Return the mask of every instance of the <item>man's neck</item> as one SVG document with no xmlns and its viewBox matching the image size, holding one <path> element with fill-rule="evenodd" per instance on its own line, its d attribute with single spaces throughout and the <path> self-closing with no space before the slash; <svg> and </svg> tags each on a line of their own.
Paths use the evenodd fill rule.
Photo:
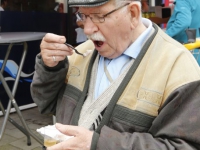
<svg viewBox="0 0 200 150">
<path fill-rule="evenodd" d="M 148 28 L 141 22 L 140 22 L 137 27 L 133 30 L 133 36 L 134 34 L 132 41 L 133 39 L 132 43 L 133 42 Z"/>
</svg>

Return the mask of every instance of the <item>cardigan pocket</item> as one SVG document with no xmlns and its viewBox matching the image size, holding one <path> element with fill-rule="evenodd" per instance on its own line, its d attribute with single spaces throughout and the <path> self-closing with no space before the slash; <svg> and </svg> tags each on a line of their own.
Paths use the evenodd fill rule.
<svg viewBox="0 0 200 150">
<path fill-rule="evenodd" d="M 58 122 L 64 124 L 70 124 L 74 110 L 77 104 L 77 101 L 70 97 L 65 95 L 62 99 L 60 105 L 62 105 L 62 107 L 57 107 L 59 108 L 56 112 L 57 123 Z"/>
<path fill-rule="evenodd" d="M 59 120 L 59 123 L 67 124 L 71 124 L 73 114 L 76 107 L 78 103 L 78 100 L 82 92 L 78 89 L 75 87 L 71 85 L 67 84 L 65 88 L 64 94 L 60 102 L 59 100 L 57 104 L 58 105 L 60 106 L 57 106 L 56 115 L 57 119 L 57 123 Z"/>
</svg>

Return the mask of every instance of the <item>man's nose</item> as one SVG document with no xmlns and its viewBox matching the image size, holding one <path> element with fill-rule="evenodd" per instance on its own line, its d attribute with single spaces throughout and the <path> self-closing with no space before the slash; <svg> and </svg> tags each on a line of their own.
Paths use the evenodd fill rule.
<svg viewBox="0 0 200 150">
<path fill-rule="evenodd" d="M 93 22 L 89 17 L 87 17 L 84 23 L 84 32 L 86 35 L 90 35 L 98 31 L 98 26 L 94 23 Z"/>
</svg>

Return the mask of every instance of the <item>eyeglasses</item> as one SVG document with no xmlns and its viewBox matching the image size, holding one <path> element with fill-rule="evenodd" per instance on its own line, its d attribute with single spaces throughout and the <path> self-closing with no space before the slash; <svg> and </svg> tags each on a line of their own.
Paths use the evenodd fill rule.
<svg viewBox="0 0 200 150">
<path fill-rule="evenodd" d="M 105 17 L 106 17 L 112 13 L 124 7 L 130 3 L 128 3 L 126 4 L 121 6 L 105 14 L 101 16 L 100 17 L 100 13 L 93 13 L 88 15 L 82 14 L 84 13 L 77 12 L 76 15 L 77 19 L 83 21 L 84 22 L 87 18 L 88 17 L 95 23 L 103 23 L 105 21 Z"/>
</svg>

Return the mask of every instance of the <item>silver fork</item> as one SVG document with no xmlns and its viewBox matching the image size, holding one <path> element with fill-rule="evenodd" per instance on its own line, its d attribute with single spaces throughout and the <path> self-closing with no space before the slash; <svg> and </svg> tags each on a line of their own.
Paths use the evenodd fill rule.
<svg viewBox="0 0 200 150">
<path fill-rule="evenodd" d="M 85 55 L 81 53 L 71 45 L 67 43 L 63 43 L 66 45 L 71 48 L 78 54 L 83 56 L 84 58 Z"/>
</svg>

